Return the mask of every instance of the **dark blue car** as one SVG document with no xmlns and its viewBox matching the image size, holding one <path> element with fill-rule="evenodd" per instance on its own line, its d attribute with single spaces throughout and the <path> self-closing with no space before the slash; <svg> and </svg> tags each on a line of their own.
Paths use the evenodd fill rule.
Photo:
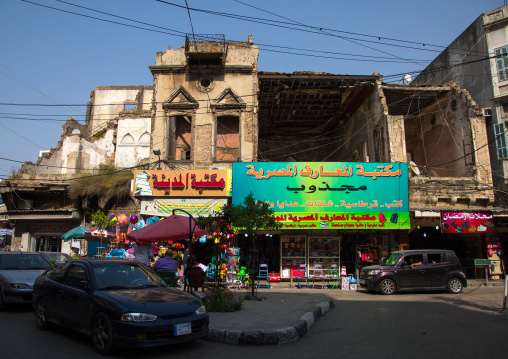
<svg viewBox="0 0 508 359">
<path fill-rule="evenodd" d="M 33 303 L 37 326 L 41 329 L 48 329 L 55 323 L 92 336 L 92 341 L 95 348 L 100 354 L 109 354 L 117 347 L 147 347 L 186 342 L 207 336 L 209 317 L 202 303 L 196 298 L 178 289 L 167 287 L 161 279 L 149 268 L 135 261 L 116 259 L 81 259 L 68 261 L 63 265 L 43 275 L 36 280 L 33 291 Z"/>
</svg>

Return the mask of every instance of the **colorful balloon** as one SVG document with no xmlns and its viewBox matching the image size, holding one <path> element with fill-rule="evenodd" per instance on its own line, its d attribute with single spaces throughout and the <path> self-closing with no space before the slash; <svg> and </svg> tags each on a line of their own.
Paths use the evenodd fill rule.
<svg viewBox="0 0 508 359">
<path fill-rule="evenodd" d="M 133 214 L 130 218 L 130 223 L 133 224 L 137 223 L 138 221 L 138 217 L 134 215 Z"/>
<path fill-rule="evenodd" d="M 129 223 L 129 219 L 125 214 L 121 214 L 123 215 L 118 216 L 118 224 L 122 226 L 127 225 Z"/>
</svg>

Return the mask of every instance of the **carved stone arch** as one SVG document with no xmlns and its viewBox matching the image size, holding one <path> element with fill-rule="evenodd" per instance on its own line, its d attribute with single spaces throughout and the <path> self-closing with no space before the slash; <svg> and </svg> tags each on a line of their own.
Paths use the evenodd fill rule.
<svg viewBox="0 0 508 359">
<path fill-rule="evenodd" d="M 164 102 L 162 106 L 165 111 L 174 110 L 196 109 L 199 108 L 199 104 L 195 98 L 182 86 L 181 86 L 171 94 Z"/>
<path fill-rule="evenodd" d="M 150 145 L 150 135 L 147 131 L 140 136 L 140 137 L 138 141 L 139 144 L 145 144 Z"/>
<path fill-rule="evenodd" d="M 125 145 L 130 145 L 135 143 L 133 136 L 128 133 L 129 134 L 124 135 L 122 139 L 121 140 L 120 144 Z"/>
</svg>

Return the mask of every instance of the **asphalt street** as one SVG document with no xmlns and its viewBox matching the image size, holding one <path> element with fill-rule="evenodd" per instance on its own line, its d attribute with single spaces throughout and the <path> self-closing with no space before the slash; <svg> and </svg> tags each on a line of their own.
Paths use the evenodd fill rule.
<svg viewBox="0 0 508 359">
<path fill-rule="evenodd" d="M 267 298 L 261 305 L 270 305 L 270 298 L 280 298 L 280 294 L 288 298 L 304 294 L 308 296 L 317 295 L 317 299 L 332 298 L 335 306 L 319 319 L 302 338 L 295 342 L 282 345 L 254 346 L 240 346 L 201 340 L 182 345 L 148 349 L 119 351 L 112 358 L 166 358 L 170 356 L 176 358 L 278 358 L 388 358 L 392 359 L 439 358 L 501 358 L 507 356 L 508 322 L 506 310 L 502 309 L 503 286 L 474 286 L 467 287 L 462 294 L 456 295 L 439 292 L 398 294 L 391 296 L 384 296 L 363 291 L 350 291 L 309 289 L 301 290 L 284 288 L 260 290 L 259 295 Z M 22 359 L 53 358 L 98 358 L 103 357 L 93 351 L 89 337 L 60 328 L 49 331 L 40 331 L 36 327 L 31 307 L 16 307 L 0 314 L 1 331 L 0 338 L 0 357 Z"/>
</svg>

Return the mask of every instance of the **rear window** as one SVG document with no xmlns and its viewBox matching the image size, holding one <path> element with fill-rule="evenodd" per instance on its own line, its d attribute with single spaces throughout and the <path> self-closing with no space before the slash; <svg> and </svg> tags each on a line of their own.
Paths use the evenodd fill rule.
<svg viewBox="0 0 508 359">
<path fill-rule="evenodd" d="M 433 253 L 427 255 L 429 264 L 434 264 L 445 263 L 449 262 L 448 257 L 446 253 Z"/>
<path fill-rule="evenodd" d="M 11 254 L 0 256 L 0 270 L 32 270 L 51 269 L 53 268 L 50 263 L 39 254 Z"/>
</svg>

